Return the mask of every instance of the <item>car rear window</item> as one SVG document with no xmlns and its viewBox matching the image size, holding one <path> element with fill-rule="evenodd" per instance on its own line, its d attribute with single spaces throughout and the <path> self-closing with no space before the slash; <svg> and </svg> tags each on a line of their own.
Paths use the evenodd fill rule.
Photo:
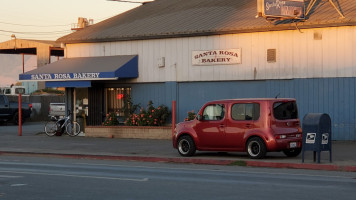
<svg viewBox="0 0 356 200">
<path fill-rule="evenodd" d="M 278 102 L 274 103 L 273 108 L 273 113 L 275 118 L 279 120 L 296 119 L 298 118 L 298 111 L 297 106 L 295 101 L 290 101 L 286 102 Z"/>
</svg>

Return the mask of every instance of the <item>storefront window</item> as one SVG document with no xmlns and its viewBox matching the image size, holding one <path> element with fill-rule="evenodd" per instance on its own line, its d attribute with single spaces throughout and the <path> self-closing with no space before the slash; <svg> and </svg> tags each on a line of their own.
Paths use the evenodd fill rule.
<svg viewBox="0 0 356 200">
<path fill-rule="evenodd" d="M 118 112 L 119 117 L 120 116 L 124 116 L 124 112 L 123 110 L 125 102 L 124 100 L 125 98 L 126 97 L 131 95 L 131 88 L 107 88 L 106 91 L 106 113 L 114 112 Z"/>
</svg>

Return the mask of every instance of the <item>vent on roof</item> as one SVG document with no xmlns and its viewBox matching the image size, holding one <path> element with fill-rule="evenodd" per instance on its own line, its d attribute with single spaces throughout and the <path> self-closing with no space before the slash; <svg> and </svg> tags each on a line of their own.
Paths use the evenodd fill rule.
<svg viewBox="0 0 356 200">
<path fill-rule="evenodd" d="M 77 31 L 85 28 L 94 24 L 94 20 L 93 19 L 89 19 L 89 21 L 87 18 L 79 17 L 78 19 L 78 23 L 76 24 L 72 24 L 72 26 L 71 30 L 73 31 Z"/>
<path fill-rule="evenodd" d="M 268 63 L 272 63 L 276 62 L 276 49 L 267 49 L 267 61 Z"/>
</svg>

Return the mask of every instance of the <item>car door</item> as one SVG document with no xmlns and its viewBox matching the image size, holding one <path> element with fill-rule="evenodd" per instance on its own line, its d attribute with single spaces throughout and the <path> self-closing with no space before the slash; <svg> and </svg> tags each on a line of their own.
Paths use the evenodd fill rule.
<svg viewBox="0 0 356 200">
<path fill-rule="evenodd" d="M 230 116 L 230 120 L 227 122 L 225 130 L 226 138 L 227 142 L 226 147 L 231 148 L 239 150 L 243 150 L 244 147 L 243 140 L 245 133 L 255 128 L 255 121 L 259 119 L 260 115 L 260 105 L 256 103 L 236 103 L 231 105 Z"/>
<path fill-rule="evenodd" d="M 201 119 L 197 123 L 195 127 L 195 131 L 198 137 L 199 141 L 200 147 L 207 149 L 221 148 L 225 146 L 225 119 L 226 119 L 225 114 L 225 104 L 209 104 L 203 108 L 202 115 Z"/>
</svg>

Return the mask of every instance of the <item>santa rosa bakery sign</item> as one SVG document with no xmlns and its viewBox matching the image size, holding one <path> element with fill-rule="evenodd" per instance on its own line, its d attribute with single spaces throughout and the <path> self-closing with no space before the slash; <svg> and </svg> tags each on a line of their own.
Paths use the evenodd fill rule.
<svg viewBox="0 0 356 200">
<path fill-rule="evenodd" d="M 77 80 L 82 80 L 93 79 L 97 79 L 101 78 L 100 75 L 102 73 L 56 73 L 54 74 L 36 74 L 30 75 L 30 80 L 72 80 L 70 79 Z"/>
<path fill-rule="evenodd" d="M 215 50 L 197 51 L 193 51 L 192 54 L 192 64 L 195 65 L 221 65 L 236 64 L 240 64 L 241 62 L 241 49 L 230 49 L 226 50 Z"/>
</svg>

